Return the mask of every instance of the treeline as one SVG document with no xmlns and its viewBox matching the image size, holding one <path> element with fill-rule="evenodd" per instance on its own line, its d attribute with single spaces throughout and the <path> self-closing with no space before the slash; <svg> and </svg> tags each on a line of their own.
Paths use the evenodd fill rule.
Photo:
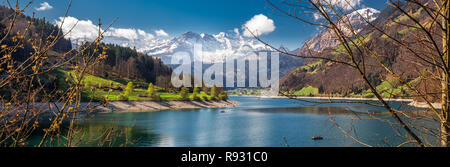
<svg viewBox="0 0 450 167">
<path fill-rule="evenodd" d="M 57 36 L 60 31 L 59 27 L 56 26 L 48 22 L 44 19 L 38 18 L 33 18 L 29 16 L 23 16 L 23 15 L 16 18 L 13 28 L 7 37 L 2 43 L 2 44 L 5 49 L 8 46 L 16 46 L 19 42 L 21 45 L 17 47 L 16 51 L 12 53 L 11 57 L 15 60 L 13 61 L 21 62 L 28 58 L 33 51 L 31 41 L 30 39 L 34 39 L 36 41 L 48 41 L 52 40 Z M 3 38 L 8 32 L 7 31 L 12 19 L 11 17 L 14 11 L 4 6 L 0 6 L 0 34 Z M 72 48 L 71 41 L 66 39 L 58 39 L 56 43 L 48 54 L 55 54 L 69 52 Z M 43 42 L 40 47 L 44 47 L 44 43 Z"/>
<path fill-rule="evenodd" d="M 54 37 L 58 36 L 58 33 L 60 33 L 59 36 L 63 35 L 63 32 L 59 30 L 61 29 L 59 27 L 46 21 L 45 18 L 41 19 L 42 18 L 33 18 L 27 17 L 27 19 L 32 21 L 37 33 L 41 35 L 41 36 L 45 38 L 50 37 Z M 62 39 L 57 40 L 56 44 L 52 48 L 55 52 L 59 52 L 59 53 L 63 52 L 67 52 L 71 50 L 72 48 L 72 44 L 70 40 L 62 38 Z"/>
<path fill-rule="evenodd" d="M 125 82 L 129 80 L 146 82 L 150 82 L 165 89 L 171 88 L 170 77 L 172 70 L 159 59 L 140 53 L 133 49 L 116 45 L 106 44 L 102 44 L 100 52 L 96 52 L 97 55 L 102 52 L 106 52 L 107 58 L 89 69 L 88 73 L 92 75 L 115 80 L 120 80 Z M 33 43 L 35 43 L 34 47 L 45 47 L 45 42 L 39 41 L 52 41 L 57 37 L 63 33 L 58 26 L 50 23 L 43 18 L 34 18 L 25 15 L 21 15 L 15 19 L 13 28 L 7 37 L 1 44 L 2 50 L 1 57 L 11 57 L 12 61 L 2 61 L 0 64 L 0 77 L 8 76 L 8 67 L 16 67 L 29 58 L 34 52 Z M 68 39 L 58 38 L 56 44 L 47 53 L 42 69 L 48 68 L 59 60 L 63 54 L 72 50 L 72 42 Z M 64 82 L 62 82 L 60 77 L 65 75 L 57 70 L 38 76 L 42 82 L 34 84 L 43 86 L 43 90 L 49 91 L 57 89 L 64 89 Z M 6 36 L 11 22 L 14 11 L 4 6 L 0 5 L 0 36 Z M 83 62 L 81 56 L 59 67 L 66 71 L 71 71 L 78 63 Z M 0 92 L 8 98 L 12 91 L 17 90 L 17 83 L 3 88 Z M 86 52 L 79 55 L 91 56 L 87 53 L 93 53 L 95 48 L 87 48 Z M 11 55 L 6 55 L 6 48 L 15 48 L 14 52 L 7 52 Z M 77 52 L 74 51 L 64 57 L 74 57 Z M 31 73 L 31 69 L 24 72 Z M 80 47 L 86 47 L 87 45 Z"/>
<path fill-rule="evenodd" d="M 92 68 L 90 72 L 93 75 L 111 79 L 132 80 L 155 83 L 159 86 L 170 84 L 170 76 L 172 72 L 172 69 L 165 65 L 160 59 L 144 54 L 140 53 L 133 49 L 112 44 L 102 44 L 105 46 L 98 51 L 101 53 L 103 52 L 106 53 L 107 57 L 102 63 Z M 88 48 L 86 52 L 93 52 L 95 48 Z"/>
<path fill-rule="evenodd" d="M 364 38 L 365 47 L 370 48 L 371 52 L 383 55 L 376 58 L 368 57 L 364 59 L 364 69 L 366 74 L 366 78 L 370 84 L 380 90 L 387 89 L 381 92 L 387 97 L 402 98 L 410 96 L 422 98 L 414 92 L 408 92 L 403 89 L 404 84 L 400 84 L 396 82 L 396 78 L 386 71 L 384 67 L 379 65 L 379 61 L 386 67 L 390 69 L 405 81 L 409 83 L 417 89 L 423 91 L 440 92 L 440 82 L 434 79 L 427 79 L 433 77 L 421 77 L 424 73 L 429 71 L 425 65 L 421 64 L 424 61 L 406 48 L 423 48 L 422 44 L 416 42 L 417 33 L 420 33 L 417 27 L 404 25 L 415 25 L 415 22 L 407 18 L 402 12 L 389 5 L 385 10 L 383 10 L 374 22 L 362 29 L 358 36 Z M 362 79 L 360 74 L 355 72 L 353 68 L 343 64 L 325 60 L 308 59 L 303 66 L 294 69 L 280 81 L 280 87 L 282 91 L 288 94 L 292 94 L 310 86 L 318 89 L 320 94 L 337 96 L 366 97 L 370 98 L 375 97 L 373 93 L 370 93 L 368 84 Z M 342 44 L 337 47 L 328 48 L 320 52 L 311 52 L 303 56 L 311 56 L 327 58 L 331 60 L 339 57 L 338 61 L 348 61 L 342 55 L 347 53 Z M 404 6 L 413 13 L 418 22 L 425 23 L 430 22 L 431 19 L 426 12 L 421 10 L 419 5 Z M 356 61 L 362 61 L 361 57 L 370 54 L 356 49 L 363 46 L 357 44 L 354 49 L 354 53 L 357 58 Z M 429 93 L 427 98 L 433 101 L 438 101 L 440 94 L 434 93 Z M 387 35 L 395 39 L 401 39 L 402 45 L 395 43 Z M 384 32 L 374 31 L 373 24 L 378 27 Z M 427 57 L 430 53 L 417 52 Z M 437 34 L 433 34 L 434 38 L 438 39 Z M 393 94 L 389 92 L 395 90 Z"/>
</svg>

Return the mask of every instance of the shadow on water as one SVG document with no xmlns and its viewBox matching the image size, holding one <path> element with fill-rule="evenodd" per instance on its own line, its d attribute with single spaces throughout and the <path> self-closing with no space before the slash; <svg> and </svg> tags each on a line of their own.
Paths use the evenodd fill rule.
<svg viewBox="0 0 450 167">
<path fill-rule="evenodd" d="M 158 140 L 159 136 L 156 134 L 150 132 L 146 132 L 140 127 L 133 125 L 133 121 L 131 121 L 127 124 L 118 124 L 115 120 L 99 119 L 96 117 L 92 118 L 85 118 L 82 120 L 77 121 L 73 132 L 74 136 L 71 142 L 71 147 L 130 147 L 143 145 L 143 142 L 149 142 L 151 143 Z M 44 145 L 46 147 L 62 147 L 66 146 L 68 142 L 65 136 L 57 136 L 52 140 L 49 139 Z M 27 145 L 31 147 L 38 146 L 44 136 L 44 132 L 42 128 L 38 128 L 29 139 L 29 144 Z M 67 135 L 69 125 L 67 122 L 62 125 L 62 134 Z M 42 127 L 48 127 L 47 125 Z"/>
<path fill-rule="evenodd" d="M 405 140 L 397 135 L 401 132 L 395 130 L 388 124 L 379 120 L 365 120 L 369 112 L 379 111 L 384 112 L 379 108 L 358 104 L 333 104 L 317 105 L 299 101 L 286 99 L 265 99 L 249 97 L 232 97 L 232 100 L 241 102 L 240 106 L 234 108 L 169 110 L 157 112 L 125 113 L 118 113 L 98 114 L 90 118 L 77 122 L 80 130 L 78 137 L 82 141 L 76 146 L 98 146 L 102 140 L 98 136 L 104 136 L 105 130 L 112 129 L 117 130 L 118 137 L 114 137 L 114 142 L 109 143 L 105 146 L 120 146 L 124 143 L 131 142 L 125 146 L 146 146 L 155 147 L 166 146 L 171 147 L 175 146 L 194 147 L 285 147 L 285 138 L 292 147 L 325 147 L 335 146 L 339 147 L 354 146 L 362 146 L 347 136 L 330 121 L 330 113 L 334 116 L 337 123 L 345 130 L 349 130 L 362 141 L 374 146 L 396 146 Z M 323 136 L 324 140 L 316 141 L 312 140 L 312 136 Z M 394 103 L 401 108 L 401 103 Z M 361 120 L 355 119 L 355 117 L 364 118 Z M 38 140 L 40 135 L 35 135 Z"/>
</svg>

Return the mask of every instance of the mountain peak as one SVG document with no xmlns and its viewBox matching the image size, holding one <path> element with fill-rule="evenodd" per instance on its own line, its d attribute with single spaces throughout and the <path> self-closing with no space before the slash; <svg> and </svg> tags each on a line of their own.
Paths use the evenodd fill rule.
<svg viewBox="0 0 450 167">
<path fill-rule="evenodd" d="M 377 10 L 372 8 L 364 8 L 352 12 L 342 17 L 345 22 L 351 25 L 351 26 L 355 31 L 357 33 L 361 32 L 362 29 L 367 25 L 367 21 L 371 22 L 377 19 L 380 13 L 381 12 Z M 333 32 L 329 29 L 323 29 L 311 39 L 307 41 L 309 47 L 311 51 L 320 52 L 325 49 L 335 47 L 339 45 L 339 41 L 337 41 Z M 348 36 L 352 36 L 351 31 L 347 29 L 344 24 L 339 23 L 338 26 L 341 26 L 340 30 L 344 30 L 344 33 Z M 297 54 L 303 54 L 307 52 L 306 44 L 303 47 L 294 51 Z"/>
<path fill-rule="evenodd" d="M 191 38 L 196 38 L 201 37 L 200 34 L 190 31 L 189 31 L 185 33 L 180 36 L 180 37 Z"/>
<path fill-rule="evenodd" d="M 352 20 L 362 20 L 361 17 L 362 17 L 369 20 L 371 22 L 377 18 L 380 13 L 381 12 L 377 10 L 372 8 L 364 8 L 355 11 L 345 16 L 348 16 L 346 17 Z"/>
</svg>

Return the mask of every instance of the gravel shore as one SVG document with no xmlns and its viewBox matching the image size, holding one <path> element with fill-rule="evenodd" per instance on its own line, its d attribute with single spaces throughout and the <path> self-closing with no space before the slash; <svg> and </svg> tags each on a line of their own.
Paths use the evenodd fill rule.
<svg viewBox="0 0 450 167">
<path fill-rule="evenodd" d="M 165 101 L 161 102 L 149 101 L 114 101 L 109 103 L 106 107 L 102 106 L 95 108 L 95 111 L 100 113 L 123 112 L 148 112 L 165 110 L 178 109 L 187 109 L 210 108 L 218 108 L 235 107 L 241 104 L 237 101 L 229 100 L 226 101 Z"/>
</svg>

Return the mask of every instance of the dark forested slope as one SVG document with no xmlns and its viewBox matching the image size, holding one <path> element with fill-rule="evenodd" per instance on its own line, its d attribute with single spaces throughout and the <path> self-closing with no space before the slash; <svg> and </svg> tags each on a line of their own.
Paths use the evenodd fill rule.
<svg viewBox="0 0 450 167">
<path fill-rule="evenodd" d="M 416 24 L 399 11 L 391 7 L 386 7 L 372 23 L 384 31 L 386 34 L 384 34 L 374 29 L 373 26 L 368 25 L 363 28 L 359 35 L 368 47 L 379 55 L 382 62 L 403 78 L 410 82 L 415 81 L 420 74 L 427 66 L 411 52 L 404 47 L 401 47 L 386 35 L 387 34 L 405 43 L 412 48 L 420 48 L 424 47 L 413 42 L 417 37 L 421 30 L 415 27 L 406 25 L 414 25 Z M 324 60 L 314 59 L 308 59 L 303 66 L 294 69 L 281 80 L 281 84 L 282 90 L 292 92 L 298 91 L 306 87 L 313 87 L 318 89 L 320 94 L 334 94 L 343 96 L 360 95 L 371 95 L 367 93 L 368 87 L 361 78 L 360 74 L 350 67 Z M 367 76 L 372 84 L 378 86 L 378 88 L 390 87 L 394 89 L 402 86 L 397 82 L 372 58 L 367 58 L 366 63 Z M 415 18 L 425 25 L 432 19 L 421 9 L 417 5 L 403 4 L 405 9 Z M 322 51 L 313 53 L 314 55 L 328 58 L 345 57 L 341 55 L 344 53 L 342 45 L 336 47 L 323 49 Z M 396 97 L 406 94 L 401 90 L 396 90 Z M 435 88 L 439 85 L 429 81 L 428 85 Z M 420 81 L 415 85 L 419 87 L 424 83 Z M 418 53 L 422 55 L 428 53 Z"/>
</svg>

